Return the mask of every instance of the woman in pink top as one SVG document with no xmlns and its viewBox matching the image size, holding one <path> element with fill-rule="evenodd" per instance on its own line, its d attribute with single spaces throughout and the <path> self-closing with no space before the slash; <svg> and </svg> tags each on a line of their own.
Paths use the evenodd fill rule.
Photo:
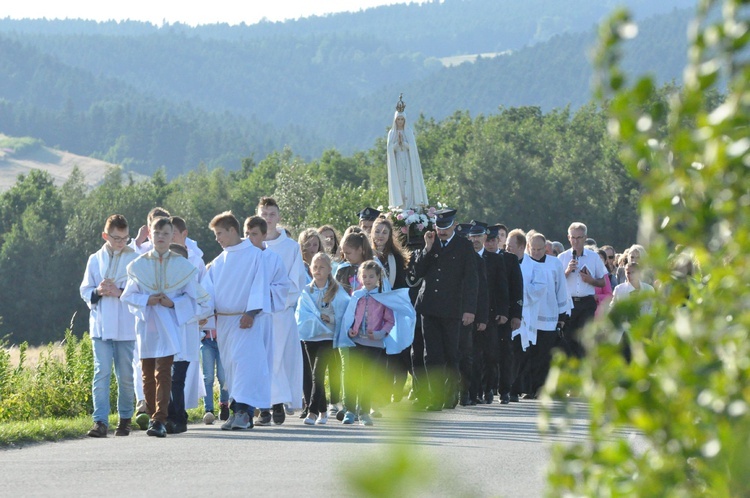
<svg viewBox="0 0 750 498">
<path fill-rule="evenodd" d="M 604 287 L 595 287 L 595 298 L 597 305 L 595 315 L 599 316 L 607 311 L 612 298 L 613 290 L 613 286 L 610 280 L 610 275 L 609 273 L 604 276 L 605 283 Z M 598 249 L 597 252 L 602 259 L 606 269 L 607 267 L 607 253 L 602 249 Z"/>
</svg>

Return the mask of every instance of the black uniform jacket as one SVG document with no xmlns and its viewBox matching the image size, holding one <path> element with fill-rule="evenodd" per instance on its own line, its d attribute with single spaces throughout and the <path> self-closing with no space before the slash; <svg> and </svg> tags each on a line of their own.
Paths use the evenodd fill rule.
<svg viewBox="0 0 750 498">
<path fill-rule="evenodd" d="M 429 253 L 424 249 L 416 251 L 411 270 L 415 279 L 424 278 L 423 282 L 417 298 L 415 307 L 418 313 L 431 316 L 461 319 L 464 313 L 475 314 L 477 309 L 478 282 L 477 271 L 477 255 L 470 241 L 455 235 L 444 249 L 439 239 L 435 240 Z"/>
</svg>

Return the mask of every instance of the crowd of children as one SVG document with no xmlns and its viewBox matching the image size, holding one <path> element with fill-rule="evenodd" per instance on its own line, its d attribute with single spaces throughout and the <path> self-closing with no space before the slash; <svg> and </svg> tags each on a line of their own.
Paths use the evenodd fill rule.
<svg viewBox="0 0 750 498">
<path fill-rule="evenodd" d="M 338 236 L 331 226 L 321 228 L 326 240 L 314 229 L 302 234 L 315 240 L 301 247 L 279 225 L 280 209 L 272 198 L 261 198 L 256 215 L 245 219 L 244 228 L 230 211 L 216 215 L 209 225 L 223 252 L 206 266 L 196 243 L 187 237 L 186 221 L 156 207 L 130 244 L 128 221 L 120 214 L 107 218 L 102 235 L 105 245 L 90 257 L 79 292 L 90 308 L 90 331 L 94 353 L 94 423 L 88 436 L 107 437 L 112 365 L 118 382 L 118 436 L 128 436 L 135 422 L 152 437 L 187 431 L 187 409 L 197 406 L 203 396 L 204 424 L 215 423 L 214 379 L 218 377 L 221 430 L 237 430 L 284 422 L 287 414 L 301 407 L 305 425 L 323 425 L 331 412 L 346 424 L 372 425 L 370 376 L 386 370 L 369 364 L 385 365 L 382 354 L 399 353 L 410 345 L 416 319 L 407 291 L 393 291 L 382 264 L 374 261 L 369 237 L 356 227 L 343 238 L 339 254 Z M 303 376 L 309 368 L 310 388 L 303 393 Z M 326 396 L 326 371 L 330 377 L 331 395 Z M 396 314 L 402 325 L 398 333 Z"/>
</svg>

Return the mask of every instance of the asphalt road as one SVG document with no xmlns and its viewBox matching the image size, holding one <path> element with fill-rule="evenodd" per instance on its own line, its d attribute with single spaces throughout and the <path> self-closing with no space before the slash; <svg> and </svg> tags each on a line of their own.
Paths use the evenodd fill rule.
<svg viewBox="0 0 750 498">
<path fill-rule="evenodd" d="M 289 417 L 282 426 L 259 427 L 244 431 L 223 431 L 216 425 L 190 424 L 188 432 L 161 439 L 146 436 L 145 431 L 136 431 L 128 437 L 86 438 L 0 450 L 0 496 L 182 496 L 253 496 L 259 493 L 274 496 L 362 496 L 366 494 L 346 473 L 371 481 L 376 495 L 427 496 L 482 496 L 535 497 L 544 495 L 545 474 L 552 444 L 579 441 L 586 436 L 586 418 L 565 416 L 570 426 L 563 432 L 541 435 L 536 425 L 541 402 L 524 400 L 519 403 L 484 405 L 434 413 L 414 412 L 406 401 L 387 407 L 373 427 L 347 426 L 332 420 L 326 426 L 305 426 L 297 416 Z M 398 471 L 408 464 L 407 472 Z"/>
</svg>

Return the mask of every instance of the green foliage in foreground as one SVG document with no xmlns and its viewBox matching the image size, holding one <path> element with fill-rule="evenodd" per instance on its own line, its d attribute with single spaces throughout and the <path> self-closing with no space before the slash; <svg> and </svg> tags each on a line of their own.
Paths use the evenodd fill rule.
<svg viewBox="0 0 750 498">
<path fill-rule="evenodd" d="M 91 341 L 87 335 L 79 341 L 68 329 L 63 345 L 64 358 L 58 360 L 53 353 L 54 344 L 49 344 L 46 352 L 41 353 L 37 365 L 33 367 L 25 365 L 25 342 L 21 347 L 21 360 L 19 365 L 15 367 L 11 366 L 8 351 L 0 347 L 0 423 L 8 421 L 34 421 L 50 417 L 57 418 L 75 418 L 92 412 L 92 396 L 93 362 Z M 116 406 L 116 392 L 112 390 L 112 406 Z"/>
<path fill-rule="evenodd" d="M 573 373 L 555 370 L 548 386 L 560 390 L 573 386 L 590 400 L 591 440 L 556 450 L 550 474 L 552 496 L 749 496 L 750 400 L 750 224 L 750 141 L 747 137 L 750 118 L 750 68 L 745 60 L 750 39 L 746 1 L 703 1 L 691 34 L 690 64 L 686 69 L 686 87 L 672 98 L 668 107 L 653 104 L 654 83 L 646 77 L 627 87 L 619 63 L 621 41 L 634 33 L 630 17 L 621 11 L 603 26 L 597 58 L 600 96 L 609 100 L 610 130 L 622 144 L 621 157 L 628 170 L 643 184 L 640 230 L 661 287 L 653 316 L 628 316 L 628 309 L 620 309 L 588 331 L 589 358 Z M 722 77 L 730 83 L 726 102 L 714 110 L 706 104 L 706 94 Z M 625 365 L 613 338 L 616 329 L 625 327 L 633 345 L 633 362 Z M 634 446 L 622 438 L 623 431 L 637 430 L 644 444 Z M 721 7 L 721 18 L 706 15 Z"/>
</svg>

